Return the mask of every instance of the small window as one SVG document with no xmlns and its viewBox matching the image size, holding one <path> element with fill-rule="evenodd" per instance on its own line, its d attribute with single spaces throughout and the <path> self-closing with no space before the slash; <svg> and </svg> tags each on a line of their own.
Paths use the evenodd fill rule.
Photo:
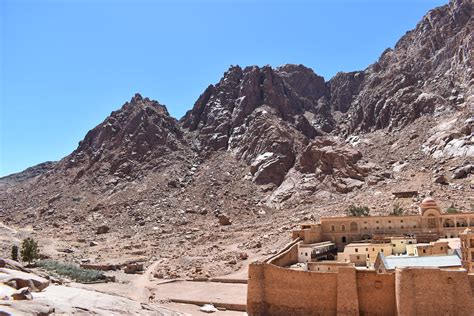
<svg viewBox="0 0 474 316">
<path fill-rule="evenodd" d="M 423 253 L 426 253 L 426 249 L 423 249 Z"/>
<path fill-rule="evenodd" d="M 379 226 L 377 226 L 376 228 L 378 231 L 379 227 Z"/>
<path fill-rule="evenodd" d="M 372 251 L 375 251 L 375 249 L 374 247 Z"/>
<path fill-rule="evenodd" d="M 402 245 L 404 242 L 405 241 L 401 241 Z"/>
<path fill-rule="evenodd" d="M 387 227 L 390 229 L 391 229 L 391 226 Z"/>
<path fill-rule="evenodd" d="M 367 253 L 369 249 L 367 247 L 366 249 Z"/>
<path fill-rule="evenodd" d="M 367 258 L 370 258 L 370 254 L 367 254 Z"/>
<path fill-rule="evenodd" d="M 345 225 L 341 225 L 341 231 L 345 231 Z"/>
<path fill-rule="evenodd" d="M 403 227 L 405 226 L 401 225 L 401 229 L 405 228 Z"/>
<path fill-rule="evenodd" d="M 391 220 L 389 220 L 388 223 L 391 223 Z"/>
<path fill-rule="evenodd" d="M 376 221 L 377 225 L 379 222 L 380 221 Z"/>
<path fill-rule="evenodd" d="M 412 244 L 412 241 L 408 241 L 409 244 Z"/>
<path fill-rule="evenodd" d="M 357 256 L 357 260 L 360 260 L 360 256 Z"/>
<path fill-rule="evenodd" d="M 346 241 L 346 237 L 344 237 L 346 236 L 342 237 L 342 242 L 345 243 Z"/>
<path fill-rule="evenodd" d="M 384 249 L 381 249 L 381 252 L 384 252 Z"/>
<path fill-rule="evenodd" d="M 355 248 L 355 252 L 358 252 L 358 248 Z"/>
<path fill-rule="evenodd" d="M 392 244 L 392 247 L 396 247 L 396 244 Z"/>
<path fill-rule="evenodd" d="M 442 250 L 443 250 L 443 247 L 439 248 Z"/>
<path fill-rule="evenodd" d="M 306 254 L 305 252 L 305 256 L 308 256 L 307 252 Z"/>
<path fill-rule="evenodd" d="M 330 228 L 333 233 L 335 230 L 335 226 L 333 225 L 331 225 L 331 228 Z"/>
</svg>

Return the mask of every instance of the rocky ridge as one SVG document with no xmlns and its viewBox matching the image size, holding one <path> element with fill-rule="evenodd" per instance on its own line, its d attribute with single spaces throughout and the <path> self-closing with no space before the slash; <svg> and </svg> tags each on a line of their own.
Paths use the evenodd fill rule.
<svg viewBox="0 0 474 316">
<path fill-rule="evenodd" d="M 385 51 L 377 62 L 362 71 L 338 74 L 328 81 L 302 65 L 231 67 L 217 84 L 209 86 L 198 99 L 191 110 L 179 121 L 171 117 L 164 106 L 138 94 L 89 132 L 74 152 L 60 161 L 36 167 L 26 172 L 0 179 L 0 220 L 14 226 L 31 227 L 34 232 L 46 232 L 53 240 L 47 241 L 50 256 L 76 261 L 87 258 L 94 262 L 160 259 L 160 275 L 165 277 L 214 275 L 231 272 L 239 266 L 241 251 L 257 255 L 271 253 L 280 241 L 277 237 L 301 221 L 316 220 L 319 216 L 340 214 L 348 203 L 372 204 L 374 213 L 387 212 L 393 202 L 391 192 L 407 188 L 418 190 L 420 194 L 415 200 L 400 201 L 408 211 L 414 209 L 416 200 L 425 195 L 435 195 L 447 206 L 454 202 L 458 208 L 468 209 L 471 202 L 465 199 L 472 185 L 473 128 L 472 65 L 472 5 L 470 1 L 457 0 L 431 11 L 391 49 Z"/>
</svg>

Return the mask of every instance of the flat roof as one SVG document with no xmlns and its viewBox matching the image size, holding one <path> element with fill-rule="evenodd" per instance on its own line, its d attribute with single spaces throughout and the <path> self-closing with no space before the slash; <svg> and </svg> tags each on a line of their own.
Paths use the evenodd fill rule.
<svg viewBox="0 0 474 316">
<path fill-rule="evenodd" d="M 384 257 L 384 263 L 387 269 L 392 269 L 406 267 L 454 267 L 461 266 L 461 262 L 460 258 L 456 255 L 441 255 L 439 256 L 424 256 L 420 257 L 416 256 L 390 256 Z"/>
</svg>

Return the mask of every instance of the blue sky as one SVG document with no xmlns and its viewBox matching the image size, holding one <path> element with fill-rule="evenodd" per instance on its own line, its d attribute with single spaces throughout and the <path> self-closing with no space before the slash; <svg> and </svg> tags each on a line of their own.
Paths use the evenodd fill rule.
<svg viewBox="0 0 474 316">
<path fill-rule="evenodd" d="M 20 171 L 35 164 L 49 160 L 58 160 L 73 151 L 85 134 L 137 92 L 165 104 L 172 115 L 179 119 L 210 83 L 216 83 L 230 65 L 281 65 L 287 63 L 302 63 L 327 79 L 339 71 L 350 71 L 363 69 L 375 61 L 385 48 L 392 47 L 405 32 L 413 28 L 428 10 L 448 2 L 432 0 L 292 0 L 243 0 L 161 1 L 138 0 L 0 0 L 0 176 Z"/>
</svg>

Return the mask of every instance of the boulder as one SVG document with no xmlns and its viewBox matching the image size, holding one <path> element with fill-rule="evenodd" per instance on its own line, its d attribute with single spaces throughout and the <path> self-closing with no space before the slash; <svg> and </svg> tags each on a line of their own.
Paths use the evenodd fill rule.
<svg viewBox="0 0 474 316">
<path fill-rule="evenodd" d="M 44 289 L 50 285 L 50 281 L 44 278 L 38 276 L 32 273 L 28 273 L 16 270 L 5 268 L 0 268 L 0 282 L 13 286 L 15 289 L 19 289 L 27 287 L 32 291 L 36 291 L 38 292 Z"/>
<path fill-rule="evenodd" d="M 218 216 L 219 224 L 224 226 L 227 225 L 231 225 L 231 222 L 228 216 L 224 214 L 219 214 Z"/>
<path fill-rule="evenodd" d="M 102 225 L 97 228 L 97 234 L 105 234 L 109 232 L 110 230 L 110 228 L 106 225 Z"/>
<path fill-rule="evenodd" d="M 464 178 L 474 170 L 474 165 L 470 164 L 463 166 L 456 169 L 453 172 L 452 178 L 455 179 L 459 179 Z"/>
<path fill-rule="evenodd" d="M 12 294 L 11 296 L 13 299 L 14 300 L 32 300 L 33 298 L 31 293 L 28 287 L 24 287 L 24 288 L 19 289 Z"/>
<path fill-rule="evenodd" d="M 25 272 L 27 272 L 29 271 L 25 268 L 24 268 L 22 264 L 16 261 L 10 259 L 0 258 L 0 268 L 8 268 L 13 270 L 17 270 Z"/>
<path fill-rule="evenodd" d="M 445 176 L 443 175 L 438 175 L 433 179 L 434 183 L 443 184 L 443 185 L 448 184 L 448 182 Z"/>
<path fill-rule="evenodd" d="M 139 272 L 143 272 L 144 270 L 143 263 L 130 263 L 132 264 L 127 264 L 127 265 L 124 270 L 125 273 L 130 274 L 134 274 Z"/>
<path fill-rule="evenodd" d="M 203 305 L 200 309 L 200 311 L 207 313 L 213 313 L 218 311 L 218 309 L 213 306 L 215 305 L 210 304 L 207 304 Z"/>
</svg>

